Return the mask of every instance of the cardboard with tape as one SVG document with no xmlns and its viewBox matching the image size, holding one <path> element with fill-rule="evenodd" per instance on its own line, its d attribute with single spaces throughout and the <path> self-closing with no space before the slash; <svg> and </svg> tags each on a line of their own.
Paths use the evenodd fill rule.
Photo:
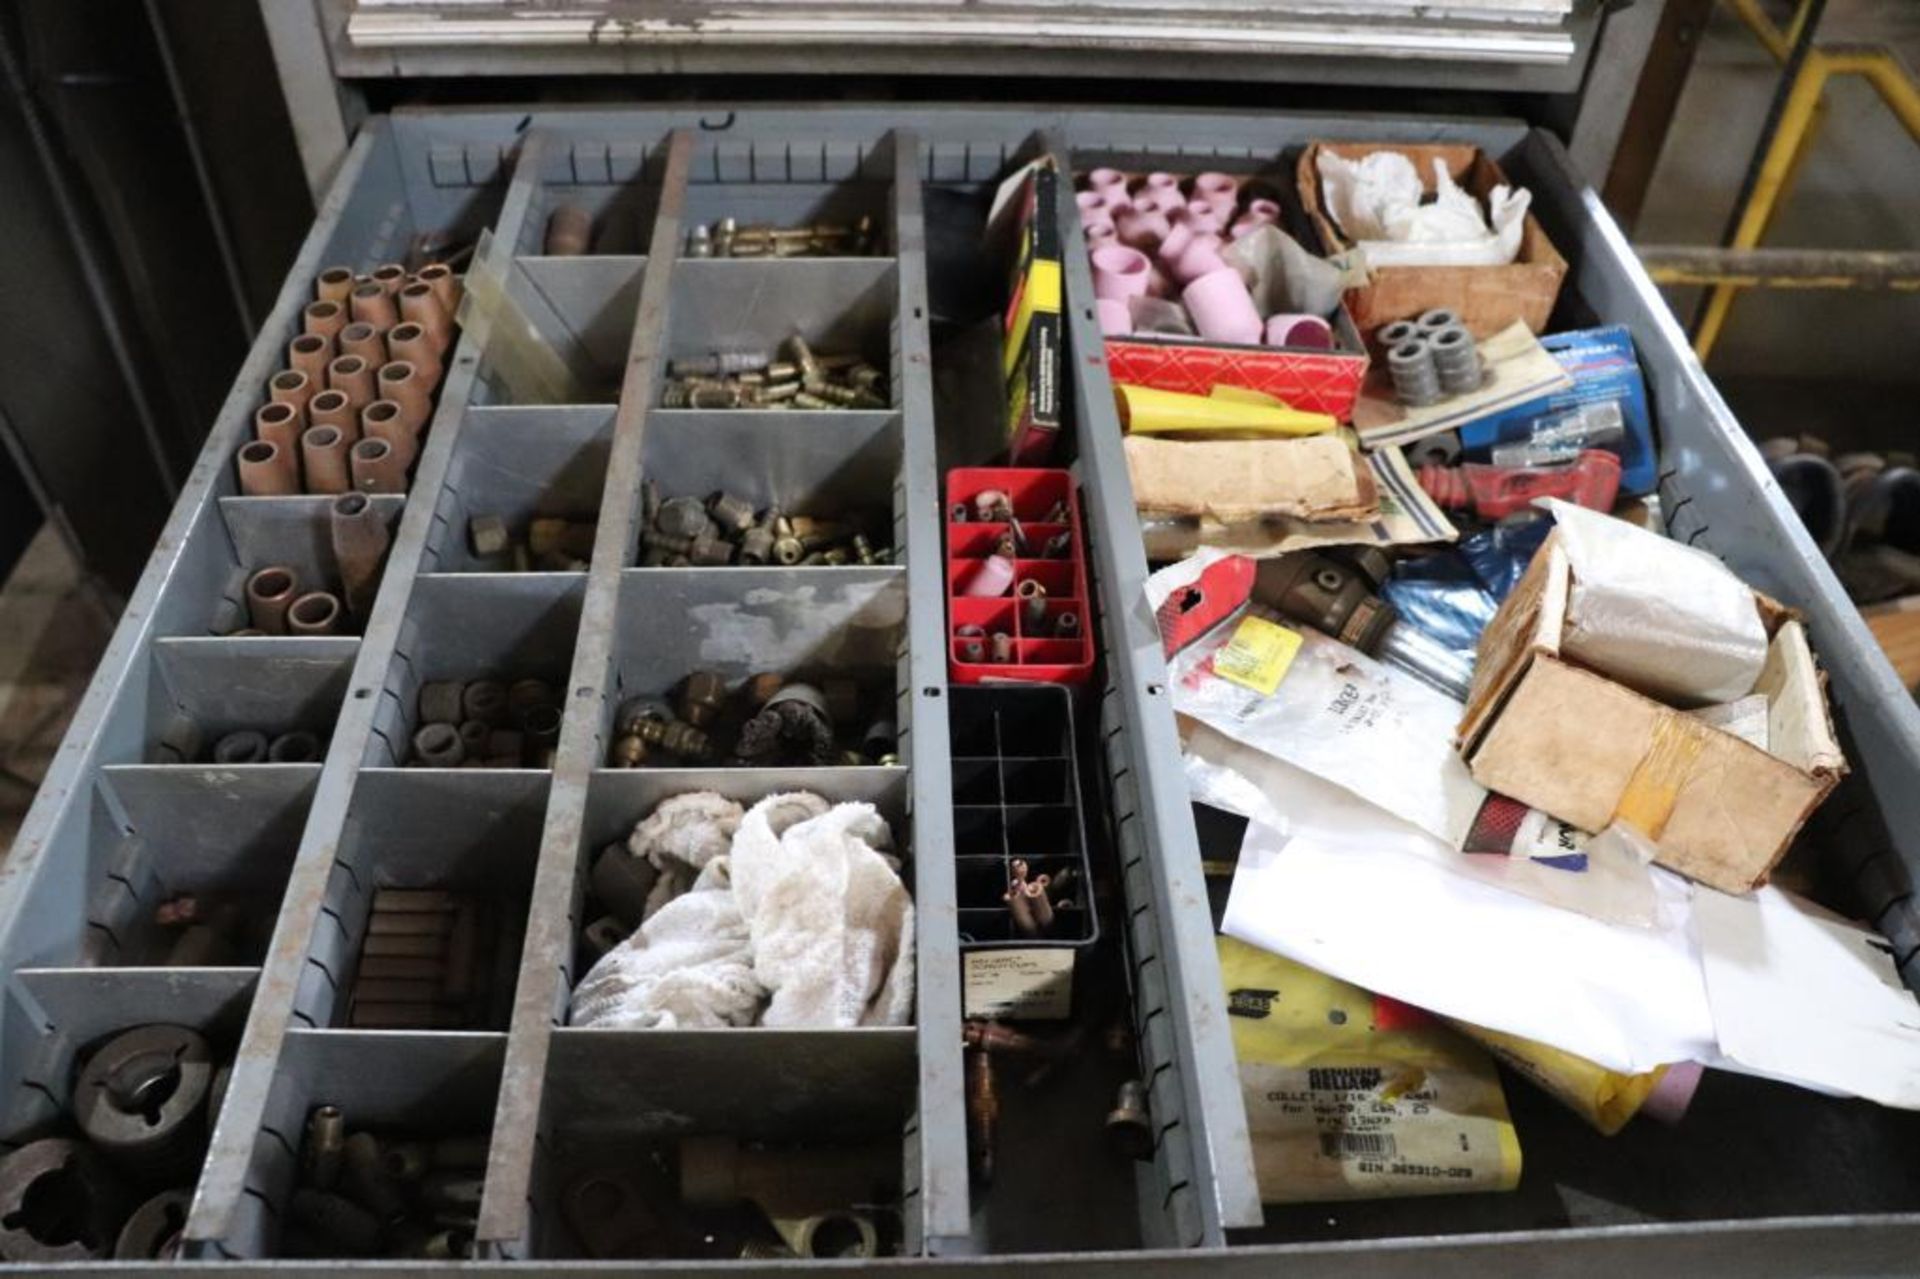
<svg viewBox="0 0 1920 1279">
<path fill-rule="evenodd" d="M 1792 611 L 1756 591 L 1752 599 L 1767 636 L 1766 658 L 1751 692 L 1766 697 L 1768 729 L 1766 750 L 1575 661 L 1563 650 L 1575 578 L 1560 529 L 1543 546 L 1482 637 L 1475 681 L 1458 737 L 1475 781 L 1588 831 L 1628 826 L 1653 845 L 1656 862 L 1714 888 L 1741 894 L 1765 882 L 1800 827 L 1844 775 L 1847 765 L 1833 732 L 1821 679 L 1802 625 Z"/>
</svg>

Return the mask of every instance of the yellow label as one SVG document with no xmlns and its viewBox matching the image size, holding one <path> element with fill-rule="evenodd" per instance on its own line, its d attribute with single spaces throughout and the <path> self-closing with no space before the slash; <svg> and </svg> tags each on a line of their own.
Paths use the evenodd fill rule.
<svg viewBox="0 0 1920 1279">
<path fill-rule="evenodd" d="M 1303 642 L 1299 633 L 1256 616 L 1248 616 L 1242 619 L 1230 639 L 1213 656 L 1214 671 L 1219 677 L 1271 696 L 1289 668 Z"/>
</svg>

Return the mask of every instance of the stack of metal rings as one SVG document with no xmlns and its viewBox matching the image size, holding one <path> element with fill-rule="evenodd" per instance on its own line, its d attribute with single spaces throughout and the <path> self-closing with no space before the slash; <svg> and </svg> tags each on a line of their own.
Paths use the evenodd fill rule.
<svg viewBox="0 0 1920 1279">
<path fill-rule="evenodd" d="M 1400 321 L 1383 327 L 1376 336 L 1385 348 L 1397 399 L 1407 407 L 1424 407 L 1443 399 L 1477 390 L 1484 380 L 1484 371 L 1476 344 L 1454 311 L 1446 309 L 1433 309 L 1410 321 Z"/>
</svg>

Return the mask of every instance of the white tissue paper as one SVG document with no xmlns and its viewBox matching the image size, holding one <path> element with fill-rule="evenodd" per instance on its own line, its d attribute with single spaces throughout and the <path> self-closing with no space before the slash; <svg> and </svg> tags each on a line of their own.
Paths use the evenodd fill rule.
<svg viewBox="0 0 1920 1279">
<path fill-rule="evenodd" d="M 1710 555 L 1618 519 L 1562 501 L 1548 499 L 1573 576 L 1561 653 L 1649 697 L 1683 708 L 1736 701 L 1751 692 L 1767 659 L 1768 639 L 1751 589 Z"/>
<path fill-rule="evenodd" d="M 650 906 L 641 928 L 592 967 L 575 988 L 570 1019 L 575 1027 L 676 1028 L 762 1025 L 820 1028 L 908 1024 L 913 994 L 913 906 L 889 850 L 891 833 L 871 804 L 834 804 L 809 793 L 773 794 L 746 811 L 715 793 L 701 792 L 666 799 L 635 831 L 630 847 L 688 886 Z"/>
<path fill-rule="evenodd" d="M 1455 183 L 1442 160 L 1434 158 L 1436 194 L 1432 203 L 1423 203 L 1425 189 L 1412 160 L 1404 152 L 1376 151 L 1354 163 L 1322 147 L 1316 155 L 1324 205 L 1344 235 L 1363 252 L 1370 266 L 1476 266 L 1509 264 L 1518 256 L 1531 192 L 1501 184 L 1488 195 L 1491 224 L 1476 198 Z"/>
</svg>

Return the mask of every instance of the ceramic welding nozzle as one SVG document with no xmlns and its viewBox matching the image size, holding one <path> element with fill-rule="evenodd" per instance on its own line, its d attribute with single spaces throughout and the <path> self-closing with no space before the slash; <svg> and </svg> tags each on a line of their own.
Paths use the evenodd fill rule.
<svg viewBox="0 0 1920 1279">
<path fill-rule="evenodd" d="M 247 579 L 244 590 L 246 607 L 253 628 L 270 635 L 286 634 L 286 614 L 298 591 L 293 568 L 275 565 L 259 569 Z"/>
<path fill-rule="evenodd" d="M 980 566 L 967 581 L 962 589 L 964 594 L 975 597 L 996 597 L 1004 595 L 1013 583 L 1015 568 L 1013 561 L 1003 556 L 992 555 L 981 561 Z"/>
<path fill-rule="evenodd" d="M 343 356 L 354 356 L 363 360 L 371 371 L 388 361 L 384 330 L 364 321 L 356 321 L 345 326 L 340 332 L 336 340 L 337 347 Z"/>
<path fill-rule="evenodd" d="M 1122 336 L 1130 334 L 1133 330 L 1130 306 L 1124 301 L 1108 298 L 1098 298 L 1095 305 L 1096 313 L 1102 333 L 1107 336 Z"/>
<path fill-rule="evenodd" d="M 429 392 L 439 384 L 443 370 L 440 348 L 427 330 L 419 322 L 405 321 L 390 330 L 386 336 L 390 363 L 407 363 L 413 366 L 422 384 Z"/>
<path fill-rule="evenodd" d="M 432 342 L 436 353 L 444 352 L 450 344 L 452 336 L 452 320 L 431 285 L 425 282 L 416 281 L 403 287 L 397 296 L 402 321 L 420 325 Z"/>
<path fill-rule="evenodd" d="M 295 635 L 318 636 L 331 635 L 338 631 L 343 609 L 338 598 L 330 593 L 317 591 L 302 595 L 292 601 L 286 612 L 286 626 L 289 633 Z"/>
<path fill-rule="evenodd" d="M 389 329 L 399 322 L 398 308 L 393 295 L 381 283 L 369 281 L 355 287 L 350 295 L 349 307 L 353 321 L 365 322 L 382 331 Z"/>
<path fill-rule="evenodd" d="M 1334 338 L 1331 326 L 1321 316 L 1296 313 L 1279 313 L 1268 317 L 1264 330 L 1265 344 L 1271 346 L 1332 350 L 1334 346 Z"/>
<path fill-rule="evenodd" d="M 301 453 L 306 492 L 333 495 L 347 492 L 350 487 L 349 453 L 350 443 L 338 426 L 322 424 L 312 427 L 302 435 Z"/>
<path fill-rule="evenodd" d="M 380 399 L 394 402 L 401 407 L 400 419 L 407 430 L 416 440 L 426 427 L 432 413 L 432 386 L 425 380 L 417 366 L 405 360 L 396 360 L 380 367 L 376 375 L 376 390 Z"/>
<path fill-rule="evenodd" d="M 321 300 L 307 304 L 302 313 L 303 332 L 331 339 L 336 339 L 347 323 L 347 305 L 341 301 Z"/>
<path fill-rule="evenodd" d="M 343 354 L 335 359 L 326 367 L 327 388 L 342 393 L 346 398 L 349 408 L 355 416 L 354 435 L 358 435 L 357 414 L 375 399 L 375 367 L 359 354 Z"/>
<path fill-rule="evenodd" d="M 408 461 L 396 452 L 388 440 L 377 438 L 363 438 L 351 448 L 349 460 L 354 489 L 366 493 L 406 493 Z"/>
<path fill-rule="evenodd" d="M 1225 244 L 1219 235 L 1208 233 L 1193 236 L 1177 257 L 1162 256 L 1161 265 L 1175 282 L 1183 287 L 1204 275 L 1228 268 L 1220 253 Z"/>
<path fill-rule="evenodd" d="M 276 443 L 266 440 L 255 440 L 244 445 L 238 452 L 237 465 L 239 486 L 242 494 L 250 497 L 299 495 L 300 490 L 298 464 L 291 451 L 280 448 Z"/>
<path fill-rule="evenodd" d="M 1147 292 L 1152 263 L 1143 252 L 1121 245 L 1110 245 L 1094 250 L 1090 256 L 1094 278 L 1095 297 L 1121 300 Z"/>
<path fill-rule="evenodd" d="M 254 416 L 254 431 L 256 439 L 275 444 L 285 451 L 296 448 L 300 436 L 308 425 L 307 415 L 301 407 L 285 402 L 271 402 L 257 409 Z"/>
<path fill-rule="evenodd" d="M 347 395 L 342 391 L 330 389 L 318 394 L 310 401 L 308 411 L 309 429 L 324 426 L 333 428 L 341 433 L 345 445 L 350 445 L 360 437 L 358 414 Z"/>
<path fill-rule="evenodd" d="M 1144 253 L 1154 253 L 1172 229 L 1166 215 L 1157 209 L 1134 207 L 1114 213 L 1111 220 L 1121 243 Z"/>
<path fill-rule="evenodd" d="M 290 340 L 287 349 L 287 369 L 304 373 L 318 386 L 323 384 L 326 366 L 333 357 L 334 342 L 331 336 L 312 333 L 303 333 Z"/>
<path fill-rule="evenodd" d="M 345 303 L 353 287 L 354 277 L 352 268 L 344 266 L 334 266 L 323 269 L 315 278 L 315 296 L 317 300 L 339 303 Z"/>
<path fill-rule="evenodd" d="M 1210 341 L 1251 345 L 1259 343 L 1263 329 L 1262 321 L 1249 293 L 1245 282 L 1235 269 L 1223 266 L 1191 280 L 1182 291 L 1181 297 L 1200 335 Z"/>
<path fill-rule="evenodd" d="M 318 382 L 304 373 L 294 370 L 287 370 L 275 374 L 268 382 L 268 401 L 290 404 L 304 412 L 307 403 L 319 388 Z"/>
<path fill-rule="evenodd" d="M 461 282 L 451 267 L 443 263 L 432 263 L 421 268 L 416 274 L 416 279 L 431 286 L 449 320 L 456 320 L 463 294 Z"/>
</svg>

